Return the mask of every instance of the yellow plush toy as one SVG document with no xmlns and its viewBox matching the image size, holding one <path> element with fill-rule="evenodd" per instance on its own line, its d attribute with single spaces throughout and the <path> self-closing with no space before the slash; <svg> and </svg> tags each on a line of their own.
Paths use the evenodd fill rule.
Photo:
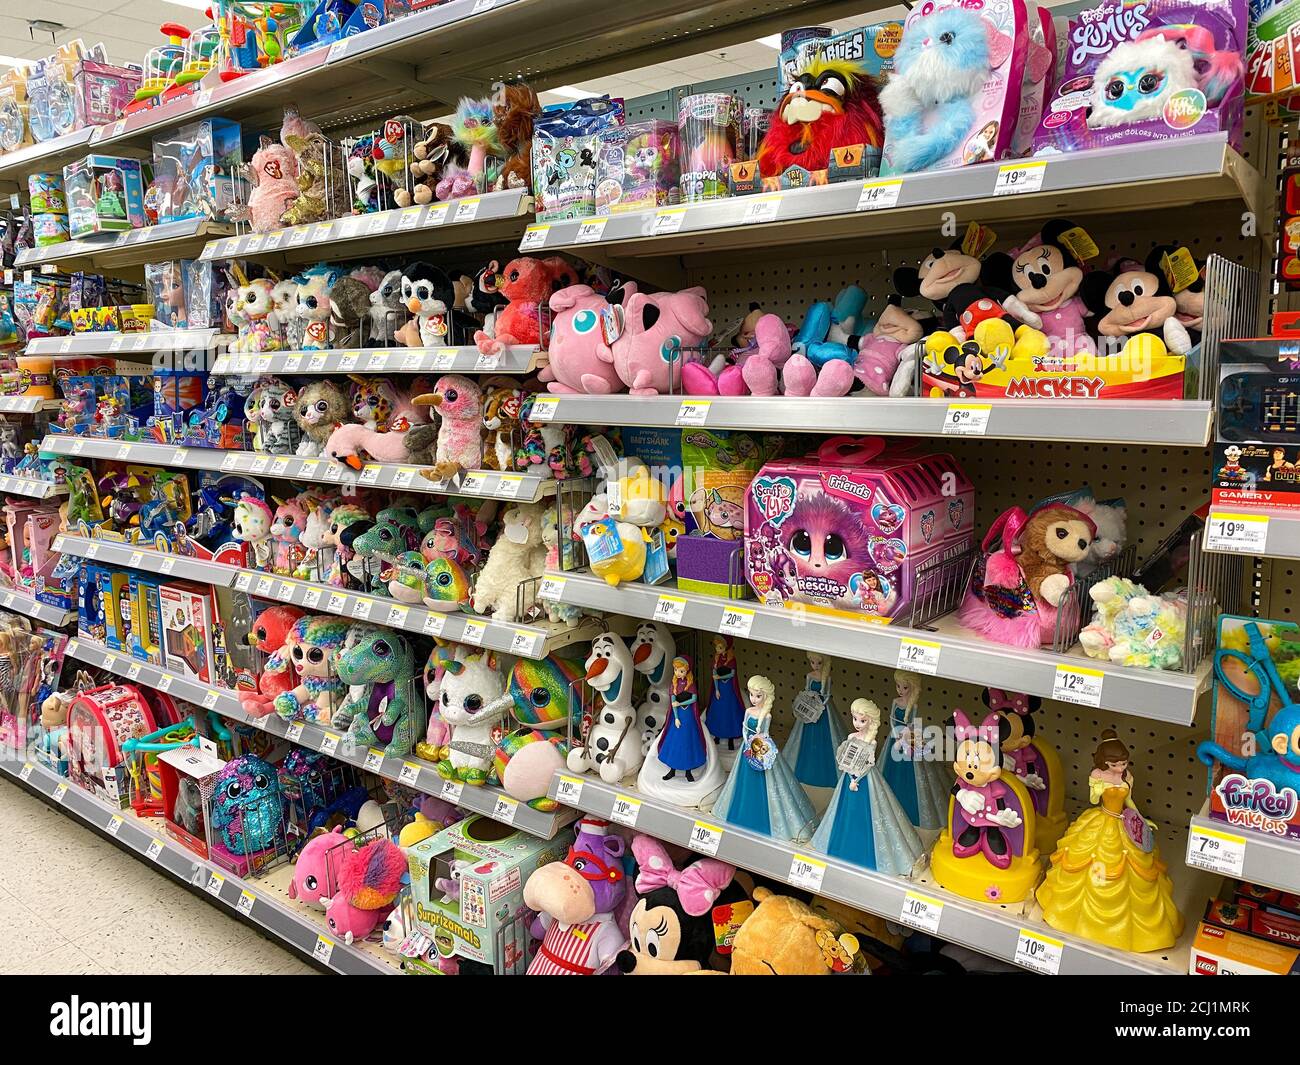
<svg viewBox="0 0 1300 1065">
<path fill-rule="evenodd" d="M 775 894 L 764 887 L 755 888 L 753 897 L 757 907 L 736 932 L 731 958 L 731 975 L 827 975 L 859 968 L 858 943 L 829 913 L 815 911 L 799 899 Z"/>
<path fill-rule="evenodd" d="M 646 561 L 646 534 L 638 526 L 609 517 L 607 498 L 603 493 L 592 498 L 575 519 L 573 529 L 582 540 L 587 552 L 592 572 L 616 588 L 620 582 L 636 580 L 643 574 Z"/>
</svg>

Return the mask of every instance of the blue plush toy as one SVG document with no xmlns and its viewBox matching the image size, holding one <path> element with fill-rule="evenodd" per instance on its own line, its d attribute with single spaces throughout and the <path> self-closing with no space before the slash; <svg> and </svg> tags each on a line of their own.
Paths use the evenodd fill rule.
<svg viewBox="0 0 1300 1065">
<path fill-rule="evenodd" d="M 833 303 L 822 301 L 812 304 L 801 327 L 792 339 L 791 347 L 794 353 L 805 355 L 814 366 L 820 368 L 835 359 L 853 363 L 857 353 L 856 338 L 870 331 L 871 326 L 860 321 L 868 298 L 866 292 L 857 285 L 849 285 L 842 289 Z"/>
<path fill-rule="evenodd" d="M 987 25 L 978 13 L 961 7 L 949 7 L 912 22 L 904 32 L 895 57 L 895 68 L 879 95 L 886 127 L 886 155 L 891 173 L 909 173 L 929 169 L 954 151 L 970 132 L 975 120 L 974 102 L 990 70 L 992 60 Z"/>
<path fill-rule="evenodd" d="M 1208 766 L 1212 766 L 1216 760 L 1228 768 L 1242 773 L 1249 779 L 1268 779 L 1279 793 L 1287 787 L 1300 796 L 1300 704 L 1292 704 L 1281 708 L 1263 732 L 1269 749 L 1248 757 L 1241 757 L 1212 742 L 1202 742 L 1197 749 L 1197 757 Z"/>
</svg>

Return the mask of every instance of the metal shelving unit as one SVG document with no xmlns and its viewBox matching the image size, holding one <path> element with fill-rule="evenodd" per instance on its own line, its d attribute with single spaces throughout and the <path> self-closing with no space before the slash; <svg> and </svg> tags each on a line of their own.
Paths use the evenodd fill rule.
<svg viewBox="0 0 1300 1065">
<path fill-rule="evenodd" d="M 930 922 L 925 931 L 995 958 L 1041 972 L 1053 970 L 1030 960 L 1041 956 L 1045 939 L 1048 957 L 1055 956 L 1055 972 L 1064 975 L 1166 975 L 1186 972 L 1188 948 L 1196 923 L 1191 920 L 1181 942 L 1161 954 L 1131 954 L 1060 933 L 1043 922 L 1035 904 L 999 905 L 977 903 L 946 891 L 922 875 L 912 880 L 885 875 L 729 825 L 697 810 L 686 810 L 639 794 L 635 789 L 609 785 L 595 777 L 558 772 L 551 782 L 550 795 L 586 813 L 611 820 L 671 843 L 708 853 L 721 860 L 868 911 L 905 926 L 922 927 L 909 913 L 918 898 Z M 1176 895 L 1199 898 L 1200 877 L 1190 871 L 1176 882 Z"/>
<path fill-rule="evenodd" d="M 166 837 L 161 822 L 137 818 L 131 811 L 120 811 L 61 778 L 39 764 L 0 758 L 0 770 L 73 818 L 114 839 L 119 846 L 185 884 L 201 890 L 243 918 L 268 931 L 295 950 L 338 973 L 348 975 L 386 975 L 400 972 L 398 963 L 373 943 L 347 943 L 328 935 L 323 913 L 289 902 L 283 888 L 290 868 L 282 865 L 264 877 L 246 880 L 202 858 Z"/>
<path fill-rule="evenodd" d="M 83 355 L 146 353 L 173 351 L 207 350 L 223 346 L 234 338 L 230 335 L 220 333 L 214 328 L 176 330 L 159 328 L 147 332 L 125 333 L 113 331 L 88 332 L 59 337 L 36 338 L 28 342 L 25 350 L 27 355 L 58 355 L 62 354 Z"/>
<path fill-rule="evenodd" d="M 1229 825 L 1208 816 L 1208 799 L 1205 808 L 1191 820 L 1186 855 L 1186 865 L 1244 880 L 1250 883 L 1294 893 L 1300 892 L 1300 846 L 1295 841 L 1248 829 Z"/>
<path fill-rule="evenodd" d="M 515 189 L 473 196 L 447 202 L 346 217 L 262 233 L 245 233 L 208 242 L 198 257 L 203 260 L 250 259 L 257 261 L 269 259 L 293 263 L 317 262 L 323 257 L 323 248 L 328 247 L 330 258 L 385 255 L 421 249 L 482 244 L 515 239 L 525 228 L 524 216 L 532 213 L 532 198 L 525 190 Z"/>
<path fill-rule="evenodd" d="M 535 503 L 556 493 L 556 481 L 534 473 L 505 473 L 489 470 L 465 471 L 448 481 L 432 481 L 422 475 L 422 466 L 370 463 L 357 471 L 326 459 L 307 459 L 254 452 L 182 447 L 146 442 L 119 442 L 115 440 L 52 434 L 42 439 L 41 452 L 84 459 L 114 460 L 167 467 L 282 478 L 295 481 L 404 490 L 419 493 Z"/>
<path fill-rule="evenodd" d="M 172 258 L 193 258 L 212 238 L 233 232 L 233 226 L 199 217 L 109 234 L 18 251 L 15 262 L 18 269 L 28 269 L 48 264 L 71 263 L 87 263 L 101 270 L 130 266 Z"/>
<path fill-rule="evenodd" d="M 558 649 L 592 636 L 598 631 L 594 623 L 566 626 L 559 623 L 530 624 L 503 621 L 456 612 L 443 612 L 402 604 L 383 596 L 346 591 L 331 586 L 240 569 L 226 564 L 159 552 L 145 545 L 62 535 L 55 540 L 55 550 L 106 564 L 195 581 L 218 587 L 230 587 L 265 600 L 294 604 L 319 613 L 326 613 L 503 652 L 522 657 L 541 659 Z"/>
<path fill-rule="evenodd" d="M 983 164 L 860 182 L 849 182 L 591 218 L 539 223 L 529 226 L 519 247 L 522 252 L 547 252 L 560 249 L 623 258 L 675 257 L 695 253 L 836 241 L 871 241 L 907 233 L 933 232 L 939 207 L 990 223 L 1068 213 L 1072 218 L 1099 212 L 1153 211 L 1182 206 L 1203 209 L 1220 200 L 1255 211 L 1262 195 L 1260 174 L 1229 146 L 1223 133 L 1137 145 L 1083 151 L 1043 159 Z M 1042 183 L 1021 182 L 1028 191 L 1010 196 L 997 191 L 1010 183 L 1000 172 L 1029 168 Z"/>
<path fill-rule="evenodd" d="M 1028 650 L 990 642 L 966 633 L 945 617 L 927 629 L 846 620 L 809 611 L 796 611 L 762 605 L 752 600 L 734 600 L 637 583 L 612 586 L 588 573 L 547 573 L 538 593 L 544 599 L 588 610 L 668 623 L 711 633 L 721 632 L 789 649 L 820 652 L 833 657 L 890 668 L 916 669 L 916 660 L 908 657 L 908 647 L 922 644 L 935 659 L 933 676 L 1099 707 L 1142 718 L 1185 726 L 1194 722 L 1198 703 L 1209 683 L 1210 665 L 1208 659 L 1194 675 L 1120 666 L 1080 655 Z M 1095 702 L 1071 693 L 1090 686 L 1097 687 Z"/>
<path fill-rule="evenodd" d="M 528 374 L 538 368 L 542 356 L 534 347 L 521 345 L 509 347 L 498 355 L 484 355 L 472 346 L 432 348 L 418 347 L 388 347 L 317 351 L 288 351 L 254 354 L 228 353 L 217 356 L 212 367 L 213 373 L 387 373 Z"/>
<path fill-rule="evenodd" d="M 950 401 L 925 397 L 897 398 L 856 396 L 839 398 L 775 397 L 557 395 L 535 402 L 532 418 L 572 424 L 669 427 L 700 426 L 717 429 L 769 431 L 775 425 L 788 432 L 912 435 L 925 437 L 974 435 L 1017 440 L 1070 440 L 1203 447 L 1209 442 L 1213 405 L 1199 401 L 1076 401 L 1021 399 Z"/>
<path fill-rule="evenodd" d="M 576 818 L 565 808 L 547 814 L 516 801 L 494 786 L 470 787 L 443 780 L 430 764 L 411 756 L 406 759 L 387 757 L 379 749 L 362 750 L 353 748 L 342 733 L 317 724 L 287 721 L 274 714 L 258 718 L 244 711 L 235 692 L 212 687 L 181 677 L 172 671 L 146 663 L 79 636 L 69 641 L 66 654 L 117 675 L 175 695 L 179 698 L 211 710 L 227 719 L 256 727 L 296 745 L 322 753 L 478 813 L 482 813 L 543 838 L 551 838 L 564 826 Z"/>
<path fill-rule="evenodd" d="M 65 610 L 37 600 L 31 596 L 19 591 L 0 591 L 0 607 L 18 614 L 35 619 L 53 627 L 60 628 L 72 622 L 76 616 L 75 610 Z"/>
<path fill-rule="evenodd" d="M 67 486 L 48 481 L 11 475 L 0 476 L 0 495 L 18 495 L 40 499 L 59 497 L 67 494 Z"/>
</svg>

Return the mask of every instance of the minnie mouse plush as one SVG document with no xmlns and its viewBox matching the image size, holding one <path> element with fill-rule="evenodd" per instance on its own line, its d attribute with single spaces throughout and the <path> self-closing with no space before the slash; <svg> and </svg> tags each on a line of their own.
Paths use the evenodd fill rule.
<svg viewBox="0 0 1300 1065">
<path fill-rule="evenodd" d="M 1159 357 L 1169 352 L 1183 356 L 1191 349 L 1191 340 L 1187 330 L 1177 318 L 1178 305 L 1161 266 L 1162 248 L 1151 251 L 1145 264 L 1124 263 L 1119 272 L 1097 271 L 1088 275 L 1080 292 L 1084 301 L 1098 317 L 1098 333 L 1105 338 L 1125 338 L 1123 349 L 1127 353 L 1132 338 L 1150 336 L 1150 356 Z"/>
</svg>

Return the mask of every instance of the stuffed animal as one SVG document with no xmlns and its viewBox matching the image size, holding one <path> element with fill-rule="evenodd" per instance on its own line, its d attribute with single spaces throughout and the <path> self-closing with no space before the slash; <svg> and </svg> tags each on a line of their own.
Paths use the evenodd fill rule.
<svg viewBox="0 0 1300 1065">
<path fill-rule="evenodd" d="M 242 213 L 237 211 L 238 220 L 247 220 L 253 232 L 264 233 L 280 227 L 282 216 L 299 195 L 297 179 L 299 174 L 297 159 L 292 149 L 263 135 L 251 161 L 241 169 L 251 186 L 247 203 Z"/>
<path fill-rule="evenodd" d="M 504 85 L 493 108 L 493 117 L 500 153 L 506 159 L 494 179 L 493 188 L 498 191 L 516 188 L 531 189 L 531 151 L 534 119 L 542 112 L 537 93 L 525 83 L 518 82 Z"/>
<path fill-rule="evenodd" d="M 347 638 L 351 623 L 341 618 L 308 615 L 298 619 L 285 642 L 286 651 L 299 675 L 299 684 L 289 691 L 281 692 L 274 701 L 275 711 L 281 718 L 329 724 L 334 711 L 343 701 L 347 694 L 347 687 L 334 671 L 337 657 Z"/>
<path fill-rule="evenodd" d="M 799 330 L 791 340 L 792 353 L 783 370 L 784 391 L 787 395 L 836 397 L 846 395 L 855 381 L 853 367 L 864 323 L 862 317 L 867 300 L 867 293 L 857 285 L 848 285 L 841 290 L 834 302 L 818 301 L 810 307 Z"/>
<path fill-rule="evenodd" d="M 483 406 L 483 424 L 486 431 L 483 462 L 483 468 L 507 472 L 515 470 L 515 450 L 522 438 L 520 412 L 527 393 L 512 385 L 494 385 L 486 391 Z"/>
<path fill-rule="evenodd" d="M 646 535 L 640 528 L 629 523 L 615 520 L 609 516 L 607 497 L 604 493 L 598 493 L 591 498 L 574 520 L 573 531 L 576 538 L 581 540 L 586 550 L 592 572 L 606 580 L 613 587 L 624 581 L 636 581 L 644 571 L 646 559 Z"/>
<path fill-rule="evenodd" d="M 409 392 L 388 379 L 350 375 L 351 382 L 350 409 L 351 416 L 366 427 L 380 432 L 401 431 L 428 421 L 428 412 L 424 407 L 416 403 Z M 425 377 L 416 377 L 412 385 L 421 392 L 428 385 Z"/>
<path fill-rule="evenodd" d="M 540 306 L 550 300 L 552 293 L 552 272 L 542 260 L 528 257 L 521 257 L 508 262 L 502 273 L 500 291 L 510 302 L 496 313 L 491 334 L 486 329 L 475 332 L 474 341 L 482 354 L 498 354 L 511 345 L 543 345 L 547 338 L 541 326 Z"/>
<path fill-rule="evenodd" d="M 1160 35 L 1124 42 L 1109 50 L 1099 63 L 1091 80 L 1092 88 L 1086 125 L 1093 129 L 1133 124 L 1160 118 L 1170 100 L 1180 93 L 1199 91 L 1195 61 L 1186 46 Z"/>
<path fill-rule="evenodd" d="M 477 385 L 467 377 L 447 374 L 436 381 L 432 392 L 416 396 L 414 403 L 435 406 L 441 418 L 437 433 L 435 464 L 431 470 L 421 471 L 431 480 L 444 481 L 467 469 L 476 469 L 481 466 L 483 445 L 482 424 L 482 395 Z"/>
<path fill-rule="evenodd" d="M 474 190 L 487 191 L 487 169 L 489 157 L 501 157 L 503 149 L 494 120 L 494 112 L 491 100 L 462 97 L 459 101 L 452 117 L 451 126 L 457 142 L 469 150 L 469 158 L 466 168 L 466 175 L 473 184 L 463 192 L 453 189 L 451 199 Z"/>
<path fill-rule="evenodd" d="M 437 765 L 439 776 L 474 786 L 487 784 L 492 766 L 492 757 L 502 720 L 513 704 L 501 677 L 495 652 L 488 651 L 475 654 L 460 648 L 454 658 L 446 662 L 439 689 L 438 711 L 450 730 L 450 740 Z"/>
<path fill-rule="evenodd" d="M 335 879 L 345 853 L 355 849 L 356 843 L 344 834 L 343 825 L 337 825 L 330 831 L 321 830 L 305 843 L 294 860 L 293 874 L 288 887 L 289 898 L 303 903 L 315 909 L 324 910 L 337 890 Z"/>
<path fill-rule="evenodd" d="M 273 334 L 281 339 L 281 347 L 288 350 L 296 350 L 302 345 L 304 322 L 298 315 L 297 306 L 298 281 L 291 277 L 275 283 L 272 289 L 272 308 L 266 320 Z"/>
<path fill-rule="evenodd" d="M 318 497 L 309 499 L 308 517 L 300 538 L 300 543 L 304 550 L 304 554 L 294 571 L 293 575 L 296 579 L 318 581 L 324 578 L 322 552 L 326 545 L 326 537 L 333 512 L 342 502 L 342 496 L 324 498 Z"/>
<path fill-rule="evenodd" d="M 307 457 L 319 456 L 334 429 L 343 423 L 349 412 L 348 397 L 340 387 L 331 380 L 326 379 L 312 382 L 300 391 L 292 413 L 295 421 L 303 434 L 296 453 L 300 456 Z"/>
<path fill-rule="evenodd" d="M 294 154 L 297 163 L 296 198 L 288 204 L 281 218 L 283 225 L 304 225 L 331 217 L 330 194 L 331 181 L 336 189 L 343 187 L 344 179 L 341 169 L 335 161 L 334 145 L 317 129 L 303 135 L 282 135 L 283 142 Z"/>
<path fill-rule="evenodd" d="M 456 342 L 457 338 L 453 335 L 451 314 L 455 299 L 454 285 L 443 270 L 426 262 L 416 260 L 403 268 L 401 278 L 401 303 L 411 316 L 410 320 L 396 331 L 397 342 L 412 347 L 445 346 Z"/>
<path fill-rule="evenodd" d="M 285 642 L 294 625 L 304 616 L 304 612 L 296 606 L 275 604 L 258 614 L 247 637 L 249 647 L 267 658 L 257 679 L 257 692 L 241 691 L 239 697 L 241 707 L 249 715 L 263 717 L 272 712 L 274 699 L 282 692 L 293 689 L 298 683 L 298 677 L 290 656 L 284 652 Z"/>
<path fill-rule="evenodd" d="M 757 159 L 761 175 L 766 179 L 777 179 L 791 167 L 798 167 L 814 173 L 828 169 L 832 149 L 843 146 L 862 145 L 880 150 L 883 142 L 883 130 L 875 81 L 860 63 L 851 59 L 836 59 L 819 52 L 808 66 L 789 86 L 779 103 L 758 151 Z"/>
<path fill-rule="evenodd" d="M 1079 633 L 1079 642 L 1090 657 L 1108 660 L 1117 664 L 1156 669 L 1181 669 L 1186 631 L 1187 598 L 1186 590 L 1153 597 L 1141 586 L 1121 577 L 1111 577 L 1094 584 L 1089 590 L 1095 609 L 1093 620 Z"/>
<path fill-rule="evenodd" d="M 1178 319 L 1178 305 L 1160 262 L 1162 251 L 1158 247 L 1149 255 L 1145 265 L 1123 264 L 1118 272 L 1094 271 L 1086 277 L 1082 290 L 1083 300 L 1098 317 L 1097 330 L 1101 337 L 1109 339 L 1109 344 L 1102 343 L 1104 354 L 1110 354 L 1123 338 L 1122 354 L 1127 358 L 1150 361 L 1168 354 L 1185 355 L 1191 350 L 1191 340 L 1187 330 Z"/>
<path fill-rule="evenodd" d="M 247 545 L 253 564 L 252 568 L 268 571 L 272 568 L 272 551 L 269 541 L 273 515 L 270 506 L 263 500 L 246 492 L 234 505 L 231 521 L 231 534 L 234 540 Z"/>
<path fill-rule="evenodd" d="M 731 974 L 739 976 L 819 976 L 852 969 L 857 944 L 844 934 L 844 928 L 827 913 L 815 911 L 805 903 L 793 897 L 776 894 L 765 887 L 757 887 L 752 895 L 756 906 L 736 932 L 731 955 Z"/>
<path fill-rule="evenodd" d="M 360 344 L 362 340 L 360 324 L 363 320 L 368 320 L 374 288 L 363 278 L 353 275 L 345 275 L 337 280 L 329 291 L 330 311 L 329 327 L 337 347 L 346 347 Z"/>
<path fill-rule="evenodd" d="M 610 301 L 586 285 L 576 285 L 559 290 L 549 297 L 549 306 L 554 316 L 548 349 L 549 362 L 537 376 L 552 394 L 609 394 L 621 391 L 624 385 L 613 365 L 613 355 L 602 328 L 602 315 L 610 305 Z M 619 291 L 619 301 L 636 291 L 635 283 L 626 283 Z"/>
<path fill-rule="evenodd" d="M 284 500 L 274 499 L 277 504 L 270 530 L 270 537 L 272 544 L 272 572 L 286 576 L 291 574 L 304 553 L 299 541 L 307 521 L 308 511 L 305 501 L 299 496 Z"/>
<path fill-rule="evenodd" d="M 585 665 L 585 683 L 600 696 L 600 707 L 581 742 L 568 752 L 567 765 L 571 772 L 595 772 L 608 784 L 615 785 L 640 768 L 643 760 L 642 740 L 637 724 L 637 709 L 632 697 L 636 671 L 633 656 L 621 637 L 613 632 L 604 632 L 594 638 Z"/>
<path fill-rule="evenodd" d="M 688 351 L 705 344 L 712 331 L 706 294 L 704 288 L 694 287 L 674 293 L 645 294 L 634 291 L 624 301 L 625 314 L 622 331 L 610 346 L 615 371 L 632 395 L 652 395 L 679 391 L 682 365 Z"/>
<path fill-rule="evenodd" d="M 321 264 L 310 268 L 298 275 L 297 312 L 304 325 L 302 350 L 320 350 L 330 347 L 329 325 L 332 311 L 329 293 L 342 275 L 341 269 Z"/>
<path fill-rule="evenodd" d="M 376 289 L 369 294 L 368 327 L 368 342 L 385 346 L 394 343 L 398 331 L 407 319 L 406 305 L 402 293 L 402 270 L 394 269 L 385 274 Z"/>
<path fill-rule="evenodd" d="M 281 337 L 270 327 L 269 318 L 274 307 L 274 296 L 275 278 L 257 278 L 239 286 L 236 298 L 242 318 L 239 335 L 230 347 L 232 351 L 247 352 L 279 351 L 282 345 Z"/>
<path fill-rule="evenodd" d="M 555 654 L 540 660 L 518 659 L 509 678 L 508 691 L 512 700 L 511 715 L 518 726 L 500 740 L 493 756 L 494 772 L 504 790 L 513 797 L 542 812 L 554 812 L 559 802 L 546 796 L 555 772 L 564 769 L 569 748 L 568 733 L 580 711 L 575 693 L 583 673 L 581 664 Z"/>
<path fill-rule="evenodd" d="M 344 464 L 358 471 L 365 467 L 367 459 L 381 463 L 404 463 L 427 465 L 434 461 L 433 448 L 440 431 L 429 424 L 415 425 L 404 431 L 395 430 L 380 432 L 358 424 L 345 424 L 337 427 L 331 432 L 321 452 L 322 456 Z"/>
<path fill-rule="evenodd" d="M 866 392 L 879 396 L 905 396 L 913 393 L 916 359 L 908 354 L 916 350 L 926 331 L 926 324 L 919 316 L 901 308 L 901 296 L 891 295 L 869 334 L 858 339 L 857 355 L 853 363 L 853 374 Z"/>
<path fill-rule="evenodd" d="M 348 944 L 365 939 L 377 928 L 395 900 L 407 871 L 407 859 L 401 848 L 382 836 L 354 850 L 345 850 L 339 863 L 338 891 L 326 904 L 326 924 L 330 931 Z"/>
<path fill-rule="evenodd" d="M 293 387 L 273 376 L 265 376 L 256 383 L 245 404 L 245 417 L 254 428 L 254 450 L 277 455 L 292 455 L 296 449 L 300 430 L 294 418 L 297 396 Z"/>
<path fill-rule="evenodd" d="M 1122 552 L 1127 541 L 1127 509 L 1124 499 L 1116 499 L 1099 502 L 1094 498 L 1090 491 L 1068 500 L 1070 504 L 1093 520 L 1096 533 L 1087 556 L 1073 565 L 1073 573 L 1079 577 L 1086 576 L 1118 556 Z"/>
<path fill-rule="evenodd" d="M 541 539 L 544 509 L 541 504 L 518 504 L 506 508 L 502 515 L 501 534 L 492 548 L 475 584 L 473 599 L 474 611 L 480 614 L 491 612 L 497 621 L 512 622 L 519 618 L 518 590 L 525 581 L 542 576 L 545 564 L 545 548 Z"/>
<path fill-rule="evenodd" d="M 375 626 L 354 625 L 336 662 L 336 671 L 343 682 L 353 687 L 354 695 L 334 712 L 331 725 L 348 729 L 348 735 L 358 747 L 382 749 L 387 757 L 403 757 L 413 750 L 417 729 L 422 727 L 418 706 L 412 702 L 417 671 L 412 645 L 400 632 Z"/>
<path fill-rule="evenodd" d="M 436 187 L 449 163 L 465 168 L 469 160 L 467 148 L 456 140 L 452 127 L 444 123 L 430 122 L 425 125 L 421 138 L 411 145 L 413 161 L 409 164 L 411 188 L 399 187 L 394 190 L 394 201 L 398 207 L 429 204 L 434 200 Z"/>
<path fill-rule="evenodd" d="M 878 96 L 884 115 L 889 173 L 908 173 L 929 169 L 956 150 L 970 133 L 975 120 L 975 102 L 991 69 L 1000 65 L 1013 44 L 973 10 L 954 5 L 908 22 L 894 56 L 894 68 Z"/>
</svg>

